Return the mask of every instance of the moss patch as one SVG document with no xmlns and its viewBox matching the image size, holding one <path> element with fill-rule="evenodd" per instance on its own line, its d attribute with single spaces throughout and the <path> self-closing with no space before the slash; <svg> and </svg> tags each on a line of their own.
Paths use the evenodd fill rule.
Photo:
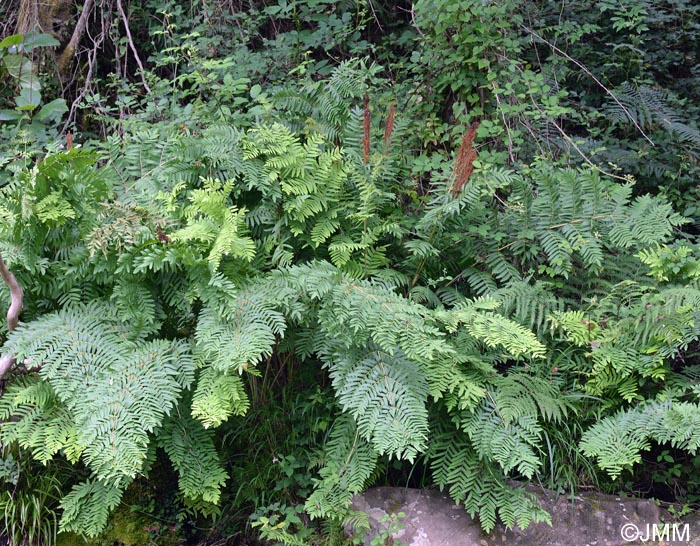
<svg viewBox="0 0 700 546">
<path fill-rule="evenodd" d="M 78 535 L 70 533 L 63 533 L 59 534 L 56 546 L 177 546 L 183 542 L 178 538 L 174 529 L 155 521 L 140 513 L 134 512 L 125 504 L 115 510 L 104 532 L 98 537 L 86 539 Z"/>
</svg>

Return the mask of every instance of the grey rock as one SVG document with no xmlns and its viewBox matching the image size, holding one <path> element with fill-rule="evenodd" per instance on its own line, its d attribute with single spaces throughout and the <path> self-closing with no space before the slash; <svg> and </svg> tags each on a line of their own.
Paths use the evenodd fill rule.
<svg viewBox="0 0 700 546">
<path fill-rule="evenodd" d="M 490 534 L 483 533 L 477 520 L 472 520 L 461 506 L 456 506 L 447 494 L 434 490 L 382 487 L 373 488 L 354 498 L 352 508 L 368 515 L 369 530 L 364 532 L 348 527 L 345 532 L 352 536 L 360 536 L 364 546 L 370 546 L 373 539 L 379 537 L 384 546 L 615 546 L 631 545 L 684 546 L 700 546 L 700 514 L 675 522 L 669 514 L 650 500 L 619 497 L 589 492 L 573 496 L 557 495 L 553 492 L 528 486 L 537 495 L 541 505 L 552 515 L 552 527 L 544 523 L 533 524 L 523 530 L 516 528 L 510 530 L 499 524 Z"/>
<path fill-rule="evenodd" d="M 355 497 L 351 508 L 365 512 L 369 517 L 370 530 L 364 534 L 364 545 L 369 546 L 372 540 L 384 530 L 386 535 L 392 514 L 405 513 L 405 518 L 393 518 L 399 528 L 393 534 L 395 544 L 403 543 L 408 546 L 471 546 L 479 543 L 482 533 L 478 522 L 472 520 L 462 508 L 455 505 L 448 495 L 437 491 L 386 487 L 371 488 L 363 494 Z M 353 529 L 345 529 L 350 534 L 355 534 Z"/>
</svg>

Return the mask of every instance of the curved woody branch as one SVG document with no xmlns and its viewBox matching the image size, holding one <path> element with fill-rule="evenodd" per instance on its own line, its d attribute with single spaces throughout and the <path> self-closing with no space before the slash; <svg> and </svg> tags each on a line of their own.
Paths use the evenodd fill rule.
<svg viewBox="0 0 700 546">
<path fill-rule="evenodd" d="M 0 256 L 0 276 L 10 289 L 11 303 L 7 315 L 8 330 L 11 331 L 15 330 L 19 322 L 19 315 L 21 311 L 23 303 L 23 290 L 13 273 L 9 271 L 1 255 Z M 15 358 L 13 354 L 0 357 L 0 379 L 10 370 L 15 363 Z"/>
</svg>

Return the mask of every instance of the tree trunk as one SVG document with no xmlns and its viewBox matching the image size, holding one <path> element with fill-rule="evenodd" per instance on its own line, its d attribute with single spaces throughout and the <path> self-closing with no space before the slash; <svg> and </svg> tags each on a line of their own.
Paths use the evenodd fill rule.
<svg viewBox="0 0 700 546">
<path fill-rule="evenodd" d="M 23 304 L 23 292 L 22 288 L 13 274 L 6 266 L 0 254 L 0 277 L 6 283 L 10 290 L 11 298 L 11 304 L 7 316 L 8 331 L 14 331 L 19 323 L 19 317 Z M 10 370 L 15 363 L 15 357 L 10 353 L 0 357 L 0 379 Z"/>
<path fill-rule="evenodd" d="M 94 2 L 94 0 L 85 0 L 80 16 L 68 43 L 58 57 L 57 62 L 57 66 L 59 71 L 59 75 L 63 78 L 67 76 L 70 63 L 73 58 L 86 29 L 89 16 L 90 16 Z"/>
<path fill-rule="evenodd" d="M 17 23 L 16 32 L 20 34 L 25 34 L 32 30 L 53 35 L 63 44 L 66 44 L 57 57 L 57 66 L 60 77 L 66 77 L 71 62 L 75 54 L 86 29 L 88 20 L 93 8 L 94 0 L 85 0 L 80 15 L 72 33 L 69 33 L 66 24 L 74 15 L 74 4 L 72 0 L 20 0 Z"/>
<path fill-rule="evenodd" d="M 20 34 L 25 34 L 32 30 L 36 30 L 40 32 L 51 34 L 60 39 L 55 29 L 67 20 L 71 12 L 72 4 L 72 0 L 20 0 L 20 4 L 18 12 L 16 32 Z"/>
</svg>

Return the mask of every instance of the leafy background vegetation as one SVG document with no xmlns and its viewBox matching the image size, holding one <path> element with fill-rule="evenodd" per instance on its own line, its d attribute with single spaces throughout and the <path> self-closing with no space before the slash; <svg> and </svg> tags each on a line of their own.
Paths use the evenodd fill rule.
<svg viewBox="0 0 700 546">
<path fill-rule="evenodd" d="M 700 7 L 690 0 L 577 2 L 316 0 L 276 1 L 52 0 L 11 0 L 0 7 L 0 254 L 24 291 L 21 323 L 1 325 L 3 361 L 12 365 L 2 379 L 0 485 L 4 532 L 14 544 L 344 544 L 341 523 L 367 524 L 347 508 L 352 495 L 374 484 L 440 486 L 490 531 L 499 520 L 509 527 L 549 519 L 522 486 L 530 481 L 566 494 L 584 488 L 654 497 L 680 513 L 697 507 L 700 424 L 698 203 Z M 10 290 L 1 284 L 0 312 L 10 307 Z"/>
</svg>

